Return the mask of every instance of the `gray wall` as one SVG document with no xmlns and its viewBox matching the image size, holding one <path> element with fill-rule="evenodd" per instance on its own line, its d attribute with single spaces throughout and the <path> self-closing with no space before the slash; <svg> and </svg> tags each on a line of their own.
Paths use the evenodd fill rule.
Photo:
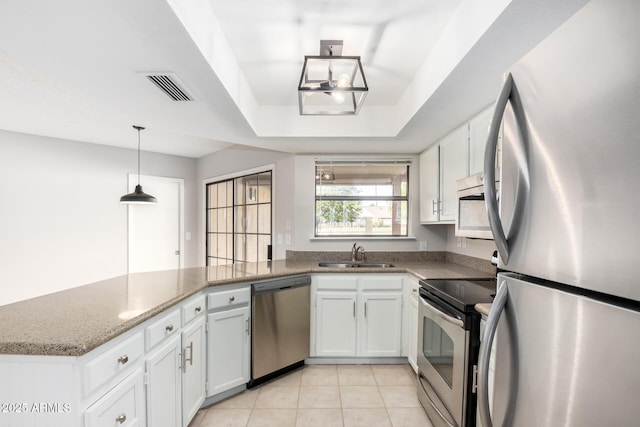
<svg viewBox="0 0 640 427">
<path fill-rule="evenodd" d="M 132 150 L 10 132 L 0 130 L 0 282 L 2 289 L 0 305 L 58 291 L 127 273 L 127 206 L 119 203 L 120 196 L 126 193 L 128 174 L 136 172 L 136 151 Z M 195 207 L 197 202 L 196 159 L 142 152 L 142 174 L 181 178 L 185 179 L 185 231 L 197 232 Z M 197 265 L 197 238 L 185 242 L 185 267 Z"/>
</svg>

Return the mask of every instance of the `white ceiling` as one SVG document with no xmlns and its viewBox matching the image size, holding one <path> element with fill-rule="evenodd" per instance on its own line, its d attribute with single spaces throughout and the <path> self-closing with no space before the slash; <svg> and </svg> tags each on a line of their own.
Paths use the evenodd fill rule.
<svg viewBox="0 0 640 427">
<path fill-rule="evenodd" d="M 137 141 L 133 123 L 147 127 L 142 140 L 142 149 L 197 158 L 235 144 L 298 153 L 417 153 L 491 103 L 499 89 L 502 72 L 587 2 L 587 0 L 382 0 L 98 0 L 9 0 L 0 2 L 0 129 L 135 149 Z M 370 91 L 357 117 L 298 116 L 296 89 L 304 55 L 317 55 L 321 39 L 344 39 L 343 55 L 361 55 Z M 192 102 L 174 102 L 143 77 L 145 72 L 173 72 L 196 99 Z"/>
</svg>

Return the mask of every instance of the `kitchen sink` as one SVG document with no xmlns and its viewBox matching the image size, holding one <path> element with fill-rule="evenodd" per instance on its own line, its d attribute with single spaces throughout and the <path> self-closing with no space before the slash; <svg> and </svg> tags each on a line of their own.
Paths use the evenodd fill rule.
<svg viewBox="0 0 640 427">
<path fill-rule="evenodd" d="M 318 264 L 320 267 L 335 268 L 387 268 L 394 267 L 394 264 L 384 263 L 377 263 L 355 262 L 321 262 Z"/>
</svg>

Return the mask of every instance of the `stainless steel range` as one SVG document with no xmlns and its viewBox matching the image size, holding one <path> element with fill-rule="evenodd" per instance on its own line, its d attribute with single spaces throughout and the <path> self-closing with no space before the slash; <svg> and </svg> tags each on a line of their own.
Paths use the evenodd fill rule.
<svg viewBox="0 0 640 427">
<path fill-rule="evenodd" d="M 495 279 L 481 281 L 457 280 L 421 280 L 418 335 L 418 356 L 417 360 L 419 381 L 418 396 L 421 403 L 435 427 L 476 426 L 476 377 L 480 329 L 480 316 L 474 309 L 475 304 L 491 302 L 496 288 Z"/>
</svg>

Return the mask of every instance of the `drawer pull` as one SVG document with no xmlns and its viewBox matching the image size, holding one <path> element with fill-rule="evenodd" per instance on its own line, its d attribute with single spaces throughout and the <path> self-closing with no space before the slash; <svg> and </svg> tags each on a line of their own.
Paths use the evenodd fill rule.
<svg viewBox="0 0 640 427">
<path fill-rule="evenodd" d="M 119 423 L 122 424 L 126 421 L 127 417 L 126 418 L 126 414 L 122 414 L 118 416 L 117 416 L 115 420 Z"/>
<path fill-rule="evenodd" d="M 173 324 L 169 324 L 171 325 L 166 326 L 166 328 L 165 328 L 167 332 L 172 332 L 174 328 Z"/>
<path fill-rule="evenodd" d="M 118 358 L 118 362 L 123 365 L 127 363 L 129 359 L 127 355 L 124 355 Z"/>
<path fill-rule="evenodd" d="M 234 302 L 235 298 L 235 296 L 231 296 L 229 299 L 229 302 Z"/>
<path fill-rule="evenodd" d="M 195 308 L 195 312 L 198 313 L 202 310 L 201 307 L 202 306 L 198 306 Z"/>
</svg>

